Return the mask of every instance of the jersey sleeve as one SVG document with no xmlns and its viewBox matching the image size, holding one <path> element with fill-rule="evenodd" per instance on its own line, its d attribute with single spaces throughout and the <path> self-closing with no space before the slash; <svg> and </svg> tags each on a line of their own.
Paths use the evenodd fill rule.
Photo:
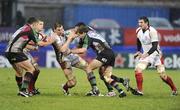
<svg viewBox="0 0 180 110">
<path fill-rule="evenodd" d="M 142 29 L 140 27 L 136 29 L 136 36 L 138 39 L 138 32 Z"/>
<path fill-rule="evenodd" d="M 89 46 L 89 40 L 86 34 L 84 41 L 83 39 L 84 42 L 82 46 L 84 48 L 88 48 Z"/>
<path fill-rule="evenodd" d="M 39 42 L 38 41 L 38 39 L 37 39 L 39 34 L 33 30 L 29 32 L 29 36 L 30 40 L 31 40 L 35 43 Z"/>
<path fill-rule="evenodd" d="M 151 30 L 150 28 L 150 33 L 149 33 L 151 38 L 151 42 L 158 42 L 159 41 L 158 36 L 158 34 L 156 30 L 152 28 Z"/>
</svg>

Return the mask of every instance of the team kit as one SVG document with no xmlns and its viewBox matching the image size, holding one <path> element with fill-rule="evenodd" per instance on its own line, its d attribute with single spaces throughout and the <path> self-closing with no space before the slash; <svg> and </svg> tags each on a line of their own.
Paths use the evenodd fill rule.
<svg viewBox="0 0 180 110">
<path fill-rule="evenodd" d="M 137 47 L 137 51 L 134 55 L 134 57 L 138 62 L 135 67 L 134 71 L 137 87 L 132 87 L 129 78 L 123 78 L 113 74 L 113 69 L 115 61 L 115 54 L 105 39 L 96 30 L 82 22 L 77 23 L 74 27 L 70 29 L 65 31 L 63 25 L 58 22 L 54 23 L 51 33 L 47 36 L 42 32 L 44 28 L 44 22 L 40 19 L 34 17 L 30 17 L 25 25 L 20 28 L 12 35 L 5 52 L 5 56 L 8 60 L 12 66 L 15 71 L 15 79 L 17 84 L 18 90 L 18 96 L 27 97 L 32 97 L 36 95 L 40 95 L 40 91 L 35 87 L 36 81 L 40 73 L 40 70 L 37 63 L 33 58 L 29 52 L 37 50 L 39 46 L 45 46 L 50 45 L 53 47 L 56 57 L 56 59 L 60 66 L 67 80 L 64 84 L 60 85 L 64 95 L 71 96 L 70 88 L 74 88 L 77 82 L 76 77 L 73 73 L 73 67 L 83 70 L 86 73 L 87 79 L 90 85 L 90 90 L 84 95 L 89 96 L 108 96 L 110 97 L 117 96 L 121 98 L 126 97 L 125 91 L 121 88 L 120 89 L 119 82 L 123 85 L 127 91 L 132 93 L 132 95 L 142 96 L 144 95 L 143 88 L 143 71 L 150 66 L 154 66 L 157 70 L 157 72 L 162 80 L 164 82 L 170 87 L 172 96 L 178 96 L 178 91 L 171 77 L 166 74 L 162 59 L 163 56 L 159 44 L 158 33 L 156 29 L 150 26 L 148 18 L 145 16 L 143 16 L 138 19 L 138 23 L 139 27 L 136 29 Z M 94 70 L 98 69 L 98 72 L 106 87 L 108 92 L 105 94 L 101 94 L 101 93 L 96 82 L 96 78 L 94 74 Z M 80 56 L 87 52 L 90 47 L 96 54 L 96 58 L 95 58 L 90 62 L 88 62 Z M 69 46 L 73 40 L 78 39 L 77 47 L 73 48 L 69 48 Z"/>
</svg>

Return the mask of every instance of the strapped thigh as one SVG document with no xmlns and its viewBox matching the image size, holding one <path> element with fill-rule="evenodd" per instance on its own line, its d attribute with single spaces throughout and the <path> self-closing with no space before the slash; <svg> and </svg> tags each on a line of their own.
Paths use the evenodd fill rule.
<svg viewBox="0 0 180 110">
<path fill-rule="evenodd" d="M 148 64 L 147 62 L 140 62 L 136 65 L 135 70 L 140 69 L 141 70 L 145 70 L 147 68 Z"/>
<path fill-rule="evenodd" d="M 60 63 L 59 63 L 62 69 L 71 69 L 72 68 L 71 63 L 72 62 L 65 61 Z"/>
<path fill-rule="evenodd" d="M 77 68 L 85 70 L 87 68 L 88 64 L 85 60 L 80 57 L 79 58 L 79 62 L 78 62 L 74 65 L 73 66 Z"/>
<path fill-rule="evenodd" d="M 165 73 L 165 69 L 164 65 L 158 65 L 157 68 L 157 72 L 160 73 Z"/>
<path fill-rule="evenodd" d="M 106 81 L 106 82 L 110 82 L 111 80 L 112 70 L 112 66 L 107 66 L 106 68 L 105 66 L 104 74 L 103 74 Z"/>
</svg>

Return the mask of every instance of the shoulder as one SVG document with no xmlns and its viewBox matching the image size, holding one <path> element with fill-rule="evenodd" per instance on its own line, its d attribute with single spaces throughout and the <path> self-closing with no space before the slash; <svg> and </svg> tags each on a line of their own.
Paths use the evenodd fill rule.
<svg viewBox="0 0 180 110">
<path fill-rule="evenodd" d="M 142 29 L 140 27 L 136 29 L 136 34 L 138 34 L 138 32 Z"/>
<path fill-rule="evenodd" d="M 149 29 L 150 32 L 157 32 L 157 31 L 154 27 L 150 26 Z"/>
</svg>

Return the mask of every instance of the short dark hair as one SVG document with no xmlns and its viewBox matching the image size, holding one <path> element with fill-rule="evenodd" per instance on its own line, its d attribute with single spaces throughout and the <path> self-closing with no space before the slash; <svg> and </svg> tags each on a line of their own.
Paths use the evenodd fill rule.
<svg viewBox="0 0 180 110">
<path fill-rule="evenodd" d="M 144 16 L 143 16 L 139 18 L 139 20 L 143 20 L 146 24 L 147 22 L 149 26 L 149 21 L 148 17 Z"/>
<path fill-rule="evenodd" d="M 57 23 L 54 23 L 53 28 L 54 31 L 57 27 L 61 27 L 63 25 L 59 22 L 55 22 Z"/>
<path fill-rule="evenodd" d="M 76 27 L 85 26 L 87 25 L 83 22 L 78 22 L 75 26 L 75 27 L 78 26 Z"/>
<path fill-rule="evenodd" d="M 27 21 L 28 24 L 32 24 L 36 22 L 40 22 L 38 21 L 40 20 L 34 17 L 30 17 Z"/>
<path fill-rule="evenodd" d="M 83 34 L 81 33 L 87 33 L 89 30 L 90 29 L 86 26 L 82 26 L 84 25 L 80 26 L 77 30 L 77 33 Z"/>
</svg>

